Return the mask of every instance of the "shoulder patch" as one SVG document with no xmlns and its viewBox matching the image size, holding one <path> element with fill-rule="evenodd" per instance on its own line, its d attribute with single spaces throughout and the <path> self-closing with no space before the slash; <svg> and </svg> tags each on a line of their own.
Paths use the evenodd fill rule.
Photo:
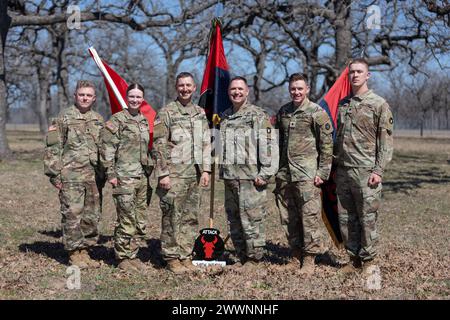
<svg viewBox="0 0 450 320">
<path fill-rule="evenodd" d="M 314 117 L 316 122 L 321 126 L 325 124 L 330 122 L 330 119 L 327 113 L 322 109 L 321 109 L 315 114 L 318 115 Z"/>
<path fill-rule="evenodd" d="M 158 114 L 155 118 L 154 122 L 154 126 L 161 124 L 161 119 Z"/>
<path fill-rule="evenodd" d="M 114 134 L 115 133 L 116 133 L 118 129 L 116 125 L 110 121 L 107 121 L 105 124 L 105 126 L 110 132 Z"/>
</svg>

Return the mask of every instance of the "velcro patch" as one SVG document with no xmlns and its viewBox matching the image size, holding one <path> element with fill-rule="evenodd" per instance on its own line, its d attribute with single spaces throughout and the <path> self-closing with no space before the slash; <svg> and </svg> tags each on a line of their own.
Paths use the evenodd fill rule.
<svg viewBox="0 0 450 320">
<path fill-rule="evenodd" d="M 116 133 L 118 129 L 111 121 L 107 121 L 105 124 L 105 126 L 110 132 L 114 134 L 115 133 Z"/>
<path fill-rule="evenodd" d="M 49 131 L 47 135 L 46 142 L 47 146 L 51 146 L 57 143 L 58 143 L 59 139 L 58 134 L 56 130 L 49 130 Z"/>
<path fill-rule="evenodd" d="M 327 134 L 332 132 L 333 130 L 333 128 L 329 121 L 327 122 L 322 126 L 323 130 L 323 132 L 327 133 Z"/>
</svg>

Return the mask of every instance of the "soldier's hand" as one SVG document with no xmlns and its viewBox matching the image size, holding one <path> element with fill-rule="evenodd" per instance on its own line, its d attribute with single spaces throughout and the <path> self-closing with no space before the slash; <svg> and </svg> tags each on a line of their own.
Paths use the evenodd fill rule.
<svg viewBox="0 0 450 320">
<path fill-rule="evenodd" d="M 314 179 L 314 184 L 316 187 L 320 187 L 324 182 L 319 176 L 316 176 Z"/>
<path fill-rule="evenodd" d="M 116 187 L 118 185 L 118 181 L 117 178 L 112 178 L 114 179 L 109 180 L 109 182 L 112 186 Z"/>
<path fill-rule="evenodd" d="M 159 185 L 161 188 L 165 190 L 169 190 L 171 188 L 170 177 L 168 176 L 166 176 L 162 178 L 159 181 Z"/>
<path fill-rule="evenodd" d="M 369 178 L 368 183 L 369 187 L 375 187 L 379 185 L 382 181 L 382 177 L 375 173 L 372 173 Z"/>
<path fill-rule="evenodd" d="M 60 181 L 58 184 L 57 182 L 54 186 L 59 190 L 63 189 L 62 188 L 62 184 Z"/>
<path fill-rule="evenodd" d="M 265 180 L 259 177 L 256 177 L 254 181 L 255 186 L 257 187 L 261 187 L 266 185 L 268 183 Z"/>
<path fill-rule="evenodd" d="M 207 187 L 209 184 L 210 176 L 209 172 L 203 172 L 201 177 L 200 182 L 201 187 Z"/>
</svg>

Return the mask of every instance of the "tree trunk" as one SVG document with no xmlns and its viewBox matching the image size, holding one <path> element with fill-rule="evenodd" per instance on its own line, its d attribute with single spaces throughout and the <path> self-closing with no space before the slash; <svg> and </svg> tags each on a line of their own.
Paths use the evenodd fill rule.
<svg viewBox="0 0 450 320">
<path fill-rule="evenodd" d="M 344 67 L 348 59 L 351 58 L 352 33 L 351 28 L 351 19 L 350 10 L 351 0 L 346 0 L 342 1 L 338 0 L 334 0 L 335 4 L 336 19 L 334 23 L 335 28 L 336 50 L 335 54 L 336 58 L 335 62 L 335 66 L 337 70 L 342 70 Z"/>
<path fill-rule="evenodd" d="M 8 1 L 1 1 L 0 4 L 0 71 L 0 160 L 6 158 L 10 157 L 12 155 L 7 139 L 6 133 L 7 99 L 6 100 L 7 90 L 5 73 L 4 48 L 5 48 L 6 36 L 10 26 L 11 18 L 7 14 L 7 5 Z"/>
<path fill-rule="evenodd" d="M 58 90 L 58 114 L 61 109 L 66 107 L 68 103 L 69 98 L 68 89 L 68 72 L 66 52 L 66 45 L 68 41 L 68 31 L 64 28 L 65 31 L 60 35 L 58 36 L 57 45 L 57 53 L 58 51 L 57 58 L 57 77 L 56 81 Z"/>
<path fill-rule="evenodd" d="M 42 60 L 37 68 L 38 78 L 38 88 L 36 112 L 38 116 L 40 133 L 44 134 L 47 132 L 48 126 L 48 120 L 49 102 L 48 104 L 50 92 L 49 88 L 50 86 L 49 82 L 51 73 L 50 67 L 45 65 Z"/>
<path fill-rule="evenodd" d="M 261 84 L 265 67 L 266 54 L 262 52 L 260 55 L 255 57 L 255 62 L 256 72 L 254 78 L 253 85 L 254 85 L 253 89 L 254 97 L 254 103 L 258 105 L 260 101 L 261 97 Z"/>
<path fill-rule="evenodd" d="M 167 65 L 167 72 L 165 88 L 165 104 L 169 103 L 171 101 L 177 97 L 175 80 L 176 78 L 177 66 L 173 63 L 170 61 L 170 57 L 166 57 Z"/>
</svg>

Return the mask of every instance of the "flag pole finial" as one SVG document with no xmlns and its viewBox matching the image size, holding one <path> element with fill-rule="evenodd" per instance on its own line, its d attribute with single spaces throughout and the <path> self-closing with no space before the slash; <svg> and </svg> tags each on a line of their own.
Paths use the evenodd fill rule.
<svg viewBox="0 0 450 320">
<path fill-rule="evenodd" d="M 221 17 L 223 13 L 223 3 L 219 1 L 218 1 L 215 8 L 215 17 Z"/>
</svg>

